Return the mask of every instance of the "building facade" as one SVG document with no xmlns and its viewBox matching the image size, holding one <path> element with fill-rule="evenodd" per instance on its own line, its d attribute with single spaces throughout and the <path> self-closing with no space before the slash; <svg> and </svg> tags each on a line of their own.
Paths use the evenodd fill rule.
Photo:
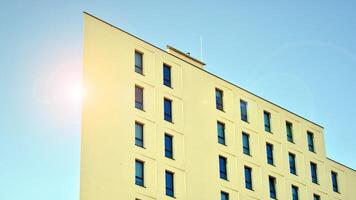
<svg viewBox="0 0 356 200">
<path fill-rule="evenodd" d="M 301 117 L 204 70 L 204 63 L 169 46 L 167 52 L 87 13 L 84 13 L 84 83 L 87 89 L 87 95 L 83 104 L 80 200 L 174 200 L 265 200 L 269 199 L 292 200 L 355 200 L 356 174 L 354 170 L 326 158 L 323 127 Z"/>
</svg>

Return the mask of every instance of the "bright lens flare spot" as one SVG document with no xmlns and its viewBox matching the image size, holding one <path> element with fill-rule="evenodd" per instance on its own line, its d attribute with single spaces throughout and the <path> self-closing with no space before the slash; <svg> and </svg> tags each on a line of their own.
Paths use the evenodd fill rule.
<svg viewBox="0 0 356 200">
<path fill-rule="evenodd" d="M 82 103 L 83 100 L 86 94 L 86 91 L 84 87 L 80 84 L 75 84 L 77 85 L 73 85 L 69 88 L 69 92 L 68 90 L 70 100 L 74 102 L 75 103 Z"/>
</svg>

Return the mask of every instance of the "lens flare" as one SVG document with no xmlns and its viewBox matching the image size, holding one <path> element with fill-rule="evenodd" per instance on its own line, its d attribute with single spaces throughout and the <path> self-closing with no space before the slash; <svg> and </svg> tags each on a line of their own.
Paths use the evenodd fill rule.
<svg viewBox="0 0 356 200">
<path fill-rule="evenodd" d="M 85 87 L 81 84 L 76 84 L 69 86 L 68 91 L 68 96 L 71 102 L 72 101 L 74 103 L 79 103 L 81 104 L 83 100 L 86 95 L 86 91 Z"/>
</svg>

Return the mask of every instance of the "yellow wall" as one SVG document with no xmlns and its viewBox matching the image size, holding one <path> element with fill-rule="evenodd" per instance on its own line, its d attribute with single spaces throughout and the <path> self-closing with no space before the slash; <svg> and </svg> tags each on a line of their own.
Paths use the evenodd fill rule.
<svg viewBox="0 0 356 200">
<path fill-rule="evenodd" d="M 170 54 L 85 13 L 84 18 L 84 82 L 88 92 L 83 105 L 80 200 L 108 200 L 128 199 L 154 200 L 173 199 L 165 195 L 165 183 L 164 170 L 169 170 L 175 172 L 175 195 L 177 200 L 212 200 L 220 199 L 220 190 L 228 192 L 231 200 L 269 199 L 268 174 L 277 178 L 277 198 L 283 200 L 291 199 L 291 184 L 298 186 L 300 199 L 312 199 L 312 194 L 317 193 L 324 199 L 355 200 L 352 189 L 356 188 L 356 172 L 326 158 L 323 128 L 217 77 Z M 134 185 L 135 158 L 145 161 L 145 188 Z M 145 149 L 134 146 L 134 121 L 145 123 Z M 174 160 L 164 158 L 164 132 L 174 135 Z M 163 97 L 167 97 L 173 100 L 173 124 L 163 120 Z M 136 84 L 144 88 L 144 112 L 134 108 L 134 88 Z M 219 154 L 228 158 L 228 172 L 229 182 L 219 179 L 218 158 Z M 172 65 L 172 89 L 162 85 L 162 62 Z M 144 53 L 144 76 L 134 72 L 134 50 L 138 50 Z M 218 119 L 226 124 L 226 146 L 217 143 L 216 123 Z M 245 164 L 253 169 L 253 191 L 245 189 L 243 168 Z M 242 153 L 242 131 L 250 134 L 252 156 L 247 156 Z M 215 109 L 215 88 L 223 89 L 224 93 L 224 112 Z M 275 167 L 267 164 L 265 142 L 274 144 Z M 318 163 L 319 185 L 311 183 L 309 161 Z M 272 134 L 265 132 L 263 124 L 263 109 L 272 114 Z M 297 170 L 298 176 L 289 174 L 288 152 L 296 153 Z M 306 130 L 312 131 L 315 136 L 316 153 L 312 153 L 307 150 Z M 248 102 L 248 110 L 249 124 L 240 120 L 240 98 Z M 285 120 L 292 122 L 295 141 L 294 145 L 286 140 Z M 338 172 L 340 193 L 332 192 L 330 170 Z"/>
</svg>

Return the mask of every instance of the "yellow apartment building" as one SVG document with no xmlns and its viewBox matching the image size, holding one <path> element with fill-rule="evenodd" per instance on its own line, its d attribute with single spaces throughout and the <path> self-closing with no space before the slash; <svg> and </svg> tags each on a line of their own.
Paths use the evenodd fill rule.
<svg viewBox="0 0 356 200">
<path fill-rule="evenodd" d="M 265 200 L 269 199 L 290 200 L 356 200 L 356 174 L 354 170 L 326 157 L 323 127 L 210 73 L 204 69 L 204 63 L 170 46 L 163 50 L 87 13 L 84 14 L 84 82 L 88 93 L 83 103 L 80 200 Z"/>
</svg>

